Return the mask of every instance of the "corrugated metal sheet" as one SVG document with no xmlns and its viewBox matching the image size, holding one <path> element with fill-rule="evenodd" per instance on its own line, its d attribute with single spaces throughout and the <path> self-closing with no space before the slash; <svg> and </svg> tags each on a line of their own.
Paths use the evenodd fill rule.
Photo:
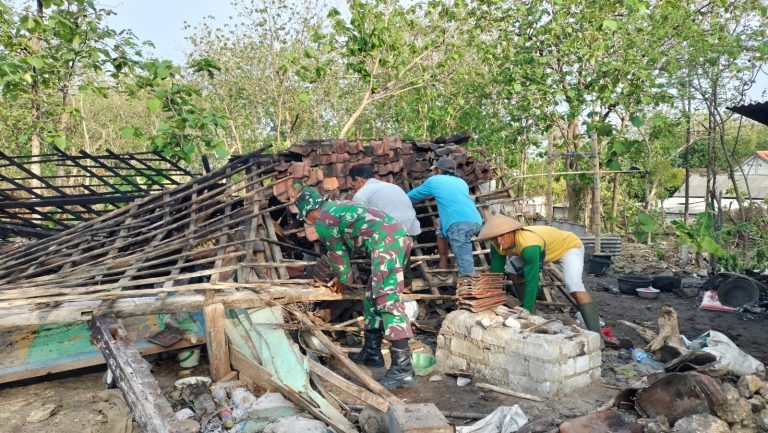
<svg viewBox="0 0 768 433">
<path fill-rule="evenodd" d="M 727 107 L 729 110 L 765 125 L 768 125 L 768 101 L 764 102 L 731 107 Z"/>
</svg>

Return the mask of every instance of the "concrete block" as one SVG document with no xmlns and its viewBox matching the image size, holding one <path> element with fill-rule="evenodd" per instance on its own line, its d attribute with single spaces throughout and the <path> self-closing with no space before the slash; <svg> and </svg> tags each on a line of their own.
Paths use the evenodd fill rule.
<svg viewBox="0 0 768 433">
<path fill-rule="evenodd" d="M 545 338 L 543 337 L 549 337 L 542 334 L 528 334 L 527 338 L 523 338 L 513 342 L 508 341 L 505 350 L 509 353 L 519 354 L 524 356 L 529 359 L 534 358 L 546 362 L 554 362 L 563 359 L 561 351 L 562 338 L 557 339 Z"/>
<path fill-rule="evenodd" d="M 588 374 L 590 377 L 592 381 L 598 381 L 602 380 L 601 372 L 601 368 L 596 368 L 589 371 Z"/>
<path fill-rule="evenodd" d="M 580 374 L 567 379 L 560 383 L 559 389 L 557 391 L 556 396 L 561 397 L 569 394 L 588 385 L 592 382 L 592 378 L 586 374 Z"/>
<path fill-rule="evenodd" d="M 587 345 L 586 350 L 587 354 L 590 354 L 594 352 L 600 352 L 601 336 L 597 333 L 583 329 L 582 334 L 586 341 Z"/>
<path fill-rule="evenodd" d="M 483 353 L 482 347 L 479 346 L 474 342 L 470 340 L 463 340 L 455 337 L 451 339 L 450 346 L 450 353 L 455 356 L 458 355 L 463 358 L 476 361 L 482 359 L 480 358 Z"/>
<path fill-rule="evenodd" d="M 508 382 L 509 373 L 503 368 L 495 368 L 483 366 L 475 366 L 472 369 L 473 376 L 481 379 L 489 383 L 496 384 L 502 384 Z"/>
<path fill-rule="evenodd" d="M 445 347 L 449 344 L 450 338 L 440 334 L 437 336 L 436 343 L 436 347 L 441 348 L 441 347 Z M 448 342 L 445 341 L 448 340 Z"/>
<path fill-rule="evenodd" d="M 501 368 L 507 371 L 508 374 L 524 376 L 528 373 L 528 363 L 525 358 L 502 353 L 493 353 L 493 352 L 488 355 L 488 366 L 492 368 Z"/>
<path fill-rule="evenodd" d="M 469 369 L 469 365 L 468 361 L 462 358 L 452 357 L 447 365 L 449 370 L 468 371 Z"/>
<path fill-rule="evenodd" d="M 601 367 L 602 363 L 602 356 L 600 351 L 598 351 L 588 355 L 589 357 L 589 367 L 590 369 L 597 368 Z"/>
<path fill-rule="evenodd" d="M 588 354 L 587 349 L 588 339 L 581 337 L 577 337 L 570 340 L 564 340 L 561 348 L 561 352 L 564 356 L 569 357 L 576 357 Z"/>
<path fill-rule="evenodd" d="M 476 340 L 481 340 L 483 335 L 485 331 L 481 326 L 477 325 L 471 325 L 469 335 L 471 339 Z"/>
<path fill-rule="evenodd" d="M 387 425 L 389 433 L 452 433 L 453 429 L 438 408 L 433 403 L 423 403 L 419 404 L 413 404 L 391 405 L 387 415 Z"/>
</svg>

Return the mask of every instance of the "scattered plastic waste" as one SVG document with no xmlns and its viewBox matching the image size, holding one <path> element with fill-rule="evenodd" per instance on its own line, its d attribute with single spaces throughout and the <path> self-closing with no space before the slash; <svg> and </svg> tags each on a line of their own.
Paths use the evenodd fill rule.
<svg viewBox="0 0 768 433">
<path fill-rule="evenodd" d="M 179 421 L 181 421 L 187 419 L 194 418 L 195 414 L 190 408 L 185 408 L 181 409 L 174 414 L 174 418 Z"/>
<path fill-rule="evenodd" d="M 733 312 L 737 311 L 737 308 L 726 306 L 720 303 L 716 290 L 709 290 L 704 292 L 700 308 L 705 309 L 719 311 Z"/>
<path fill-rule="evenodd" d="M 640 365 L 645 365 L 649 367 L 655 371 L 660 371 L 664 368 L 662 363 L 655 361 L 649 353 L 642 349 L 636 348 L 631 350 L 633 359 Z"/>
<path fill-rule="evenodd" d="M 227 394 L 227 389 L 219 383 L 217 383 L 211 387 L 211 394 L 214 400 L 218 406 L 226 406 L 228 401 Z"/>
<path fill-rule="evenodd" d="M 766 373 L 764 364 L 741 350 L 738 346 L 725 335 L 719 332 L 710 330 L 695 339 L 691 345 L 694 350 L 702 350 L 714 354 L 718 358 L 713 367 L 716 369 L 725 371 L 738 376 L 742 376 L 750 374 L 756 374 L 762 376 Z"/>
<path fill-rule="evenodd" d="M 260 420 L 245 420 L 234 425 L 229 431 L 232 433 L 259 433 L 263 431 L 266 426 L 270 424 L 270 421 Z"/>
<path fill-rule="evenodd" d="M 255 396 L 246 388 L 236 388 L 232 393 L 231 403 L 234 420 L 238 422 L 247 420 L 250 416 L 250 410 L 257 400 Z"/>
<path fill-rule="evenodd" d="M 470 384 L 472 380 L 470 378 L 462 377 L 457 377 L 457 381 L 456 382 L 457 386 L 462 387 L 464 387 Z"/>
<path fill-rule="evenodd" d="M 515 432 L 528 422 L 528 419 L 518 405 L 512 406 L 500 406 L 489 415 L 469 426 L 456 426 L 456 433 L 480 433 Z"/>
<path fill-rule="evenodd" d="M 234 425 L 234 417 L 231 408 L 224 408 L 219 413 L 219 417 L 221 421 L 223 426 L 227 429 L 231 429 Z"/>
<path fill-rule="evenodd" d="M 296 432 L 309 433 L 325 433 L 328 431 L 328 427 L 322 422 L 314 419 L 310 419 L 297 416 L 290 416 L 288 417 L 282 418 L 270 424 L 264 428 L 264 433 L 292 433 Z"/>
<path fill-rule="evenodd" d="M 607 341 L 608 341 L 612 343 L 616 343 L 618 342 L 618 338 L 614 335 L 612 329 L 606 326 L 601 328 L 600 333 L 603 338 Z"/>
</svg>

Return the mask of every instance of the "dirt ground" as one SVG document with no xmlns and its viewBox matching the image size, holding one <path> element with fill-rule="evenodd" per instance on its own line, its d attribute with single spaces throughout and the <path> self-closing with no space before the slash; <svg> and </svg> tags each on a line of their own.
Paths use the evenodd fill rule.
<svg viewBox="0 0 768 433">
<path fill-rule="evenodd" d="M 105 431 L 105 417 L 99 413 L 94 404 L 95 395 L 103 389 L 103 367 L 95 367 L 47 379 L 38 379 L 7 385 L 0 385 L 0 433 L 26 433 L 69 432 L 100 433 Z M 682 299 L 671 293 L 663 293 L 660 300 L 644 300 L 634 296 L 611 293 L 603 288 L 616 285 L 615 277 L 597 277 L 585 276 L 585 280 L 599 306 L 602 318 L 618 337 L 632 339 L 636 345 L 644 344 L 634 330 L 618 323 L 618 319 L 654 326 L 661 307 L 667 305 L 673 306 L 679 313 L 681 333 L 692 339 L 710 328 L 725 333 L 745 351 L 764 362 L 768 362 L 768 349 L 765 342 L 766 316 L 752 320 L 743 314 L 707 311 L 698 308 L 700 298 Z M 596 383 L 567 398 L 540 403 L 509 397 L 471 386 L 458 387 L 454 378 L 444 376 L 441 381 L 431 382 L 422 377 L 418 386 L 399 390 L 394 393 L 408 402 L 434 402 L 442 411 L 487 414 L 499 406 L 519 404 L 529 419 L 551 416 L 551 425 L 556 425 L 561 421 L 591 412 L 614 396 L 615 390 Z M 163 390 L 168 390 L 179 376 L 179 366 L 168 354 L 152 360 L 155 376 Z M 31 410 L 49 403 L 57 404 L 57 409 L 53 416 L 39 423 L 28 423 L 26 419 Z M 196 371 L 205 375 L 205 365 L 201 365 Z M 384 374 L 382 370 L 373 372 L 375 377 Z M 463 420 L 450 419 L 460 426 Z M 609 373 L 604 368 L 604 377 Z M 690 284 L 698 281 L 686 281 Z"/>
</svg>

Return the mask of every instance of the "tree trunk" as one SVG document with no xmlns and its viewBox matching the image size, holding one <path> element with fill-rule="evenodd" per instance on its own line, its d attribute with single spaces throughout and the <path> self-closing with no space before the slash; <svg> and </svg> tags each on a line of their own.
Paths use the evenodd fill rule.
<svg viewBox="0 0 768 433">
<path fill-rule="evenodd" d="M 42 120 L 42 109 L 40 91 L 39 87 L 40 83 L 37 68 L 33 67 L 32 88 L 33 124 L 33 130 L 30 142 L 30 149 L 31 155 L 41 155 L 41 138 L 40 123 Z M 33 53 L 38 53 L 42 42 L 39 35 L 35 35 L 31 38 L 30 43 Z M 41 176 L 41 166 L 38 158 L 33 158 L 33 162 L 30 165 L 30 170 L 37 176 Z M 40 20 L 44 20 L 43 0 L 36 0 L 36 14 Z M 38 187 L 42 184 L 34 179 L 30 183 L 31 188 Z"/>
<path fill-rule="evenodd" d="M 553 174 L 554 158 L 553 154 L 554 152 L 553 147 L 554 133 L 550 131 L 547 136 L 547 178 L 546 201 L 546 216 L 549 223 L 553 221 L 554 214 L 553 201 Z"/>
<path fill-rule="evenodd" d="M 619 192 L 620 188 L 620 173 L 614 173 L 613 176 L 612 201 L 611 204 L 611 218 L 609 231 L 612 233 L 616 233 L 616 224 L 618 217 L 617 218 Z"/>
<path fill-rule="evenodd" d="M 347 134 L 352 127 L 363 112 L 366 107 L 370 102 L 371 98 L 371 91 L 369 87 L 355 112 L 352 115 L 344 126 L 339 134 L 338 139 L 345 139 Z"/>
<path fill-rule="evenodd" d="M 568 202 L 568 220 L 571 222 L 578 222 L 581 215 L 581 206 L 586 203 L 584 189 L 575 178 L 566 182 L 566 191 Z M 575 118 L 569 123 L 566 134 L 566 151 L 575 153 L 578 151 L 578 147 L 576 138 L 579 127 L 579 119 Z M 577 171 L 574 156 L 566 156 L 566 160 L 565 171 Z"/>
<path fill-rule="evenodd" d="M 599 141 L 596 128 L 594 129 L 591 135 L 593 164 L 594 172 L 593 180 L 592 215 L 592 230 L 595 237 L 595 245 L 594 250 L 595 254 L 601 254 L 601 196 L 599 148 Z"/>
<path fill-rule="evenodd" d="M 526 179 L 525 175 L 527 174 L 527 151 L 528 149 L 526 145 L 521 151 L 520 158 L 520 172 L 521 176 L 519 186 L 519 197 L 524 198 L 526 197 Z"/>
<path fill-rule="evenodd" d="M 685 142 L 685 186 L 684 209 L 684 222 L 687 226 L 689 222 L 690 192 L 690 148 L 692 144 L 692 128 L 693 124 L 692 120 L 691 103 L 691 88 L 690 77 L 688 80 L 686 92 L 686 100 L 684 109 L 687 114 L 686 141 Z"/>
</svg>

